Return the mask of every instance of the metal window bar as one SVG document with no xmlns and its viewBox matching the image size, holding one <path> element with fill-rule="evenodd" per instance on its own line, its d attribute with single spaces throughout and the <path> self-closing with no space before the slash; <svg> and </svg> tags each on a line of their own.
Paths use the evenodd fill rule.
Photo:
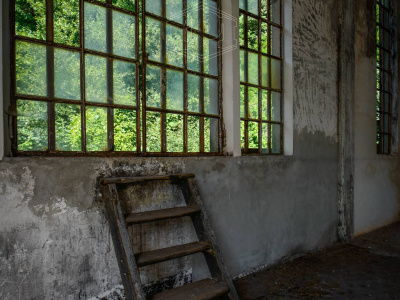
<svg viewBox="0 0 400 300">
<path fill-rule="evenodd" d="M 391 129 L 392 117 L 392 37 L 392 31 L 390 28 L 390 19 L 392 15 L 389 0 L 377 0 L 376 5 L 376 18 L 377 40 L 377 97 L 377 152 L 381 154 L 390 154 L 391 150 L 392 128 Z"/>
<path fill-rule="evenodd" d="M 200 30 L 190 27 L 187 22 L 188 17 L 187 12 L 188 9 L 186 0 L 182 0 L 183 8 L 183 22 L 181 23 L 167 18 L 166 13 L 166 0 L 161 0 L 161 15 L 155 14 L 146 10 L 146 4 L 148 1 L 144 0 L 142 4 L 142 13 L 143 17 L 142 24 L 142 52 L 144 56 L 142 70 L 142 113 L 143 125 L 142 132 L 143 154 L 151 156 L 163 156 L 218 155 L 222 154 L 222 142 L 223 138 L 222 121 L 222 84 L 221 80 L 222 76 L 221 39 L 221 35 L 213 36 L 205 31 L 203 16 L 204 1 L 210 0 L 199 0 L 198 10 L 199 26 Z M 183 36 L 183 66 L 178 66 L 168 63 L 166 57 L 166 26 L 171 25 L 182 30 Z M 168 108 L 166 104 L 167 74 L 168 70 L 178 71 L 183 73 L 183 110 L 176 110 Z M 167 139 L 166 118 L 167 114 L 173 114 L 183 116 L 183 152 L 167 152 L 168 143 Z M 155 66 L 161 68 L 161 79 L 162 83 L 161 96 L 161 107 L 153 107 L 147 105 L 146 93 L 147 89 L 146 82 L 146 74 L 148 66 Z M 147 18 L 161 22 L 161 57 L 160 61 L 150 60 L 146 48 Z M 157 152 L 147 151 L 147 122 L 146 118 L 147 112 L 157 112 L 161 114 L 161 151 Z M 213 79 L 218 81 L 218 114 L 206 113 L 204 105 L 204 79 Z M 217 51 L 218 75 L 213 75 L 205 72 L 204 63 L 204 38 L 217 42 Z M 199 100 L 200 112 L 188 111 L 188 75 L 194 75 L 199 76 L 200 80 Z M 199 39 L 199 43 L 198 47 L 200 58 L 200 71 L 192 70 L 188 68 L 188 33 L 194 33 L 198 35 Z M 196 152 L 188 152 L 188 117 L 199 117 L 199 137 L 200 135 L 199 147 L 200 151 Z M 217 149 L 213 149 L 209 152 L 205 150 L 205 119 L 211 118 L 218 122 L 218 126 Z M 217 32 L 220 33 L 221 23 L 221 4 L 220 0 L 212 0 L 217 6 Z"/>
<path fill-rule="evenodd" d="M 283 114 L 282 110 L 283 104 L 283 87 L 282 83 L 283 65 L 282 49 L 283 31 L 282 13 L 283 9 L 281 0 L 257 0 L 258 10 L 257 15 L 249 11 L 248 0 L 244 0 L 245 8 L 240 8 L 239 13 L 244 18 L 244 43 L 240 46 L 240 50 L 244 51 L 244 59 L 243 63 L 244 81 L 241 80 L 241 85 L 244 89 L 244 116 L 241 116 L 241 122 L 245 131 L 241 133 L 242 143 L 242 154 L 254 154 L 258 155 L 267 154 L 271 155 L 283 153 Z M 257 60 L 258 66 L 258 84 L 249 83 L 249 76 L 248 72 L 249 64 L 249 54 L 256 54 L 258 58 Z M 257 51 L 249 46 L 248 18 L 256 19 L 258 24 L 257 35 Z M 258 118 L 250 117 L 249 107 L 249 88 L 256 88 L 258 92 Z M 272 85 L 272 76 L 271 72 L 272 68 L 272 59 L 280 62 L 280 88 L 274 88 Z M 280 102 L 279 121 L 272 120 L 272 92 L 280 93 Z M 257 136 L 258 148 L 251 148 L 249 144 L 249 122 L 257 123 L 258 132 Z M 279 126 L 279 130 L 280 140 L 279 151 L 273 151 L 272 146 L 272 126 Z M 272 54 L 272 29 L 279 30 L 279 56 Z M 268 29 L 267 32 L 267 52 L 262 51 L 262 24 L 266 24 Z M 274 22 L 271 13 L 272 2 L 278 3 L 279 7 L 279 23 Z M 268 86 L 263 86 L 262 81 L 263 58 L 267 59 Z M 267 92 L 268 96 L 267 105 L 268 109 L 267 116 L 267 120 L 263 119 L 262 114 L 263 104 L 262 93 Z M 263 140 L 265 137 L 265 125 L 267 128 L 267 149 L 263 148 Z M 264 3 L 267 3 L 267 16 L 263 17 L 262 8 Z"/>
<path fill-rule="evenodd" d="M 12 120 L 13 132 L 13 151 L 14 155 L 55 156 L 142 156 L 151 155 L 174 156 L 201 155 L 220 155 L 222 150 L 223 133 L 222 128 L 222 106 L 221 99 L 222 89 L 221 84 L 222 62 L 221 58 L 218 54 L 218 76 L 205 73 L 203 63 L 200 72 L 192 71 L 187 68 L 187 56 L 184 57 L 184 64 L 182 68 L 167 64 L 148 60 L 145 54 L 145 35 L 143 35 L 143 54 L 140 50 L 139 1 L 134 2 L 134 12 L 114 5 L 112 0 L 104 2 L 93 0 L 79 0 L 79 47 L 55 42 L 54 37 L 54 5 L 53 0 L 46 0 L 46 39 L 43 40 L 26 36 L 17 35 L 15 29 L 15 9 L 16 1 L 12 0 L 11 20 L 13 25 L 11 30 L 12 42 L 11 60 L 13 64 L 11 70 L 12 80 L 12 110 L 17 112 L 17 100 L 39 101 L 47 104 L 48 110 L 48 149 L 41 151 L 19 151 L 18 146 L 18 126 L 17 115 Z M 147 63 L 160 66 L 165 70 L 178 70 L 184 72 L 184 112 L 165 109 L 165 105 L 159 109 L 153 108 L 146 110 L 162 112 L 163 118 L 163 131 L 165 132 L 165 117 L 167 113 L 172 113 L 184 115 L 184 147 L 182 153 L 166 153 L 165 134 L 160 135 L 163 142 L 163 148 L 161 153 L 146 153 L 146 126 L 141 127 L 141 115 L 145 124 L 145 72 Z M 46 46 L 47 56 L 47 96 L 18 94 L 16 87 L 16 42 L 27 42 L 31 44 Z M 74 100 L 55 97 L 54 88 L 54 49 L 62 49 L 80 53 L 80 100 Z M 56 103 L 81 105 L 81 151 L 62 151 L 56 149 L 55 122 L 55 108 Z M 107 62 L 107 103 L 93 102 L 86 100 L 85 59 L 87 55 L 92 55 L 105 58 Z M 88 49 L 85 46 L 84 20 L 85 16 L 85 3 L 89 3 L 106 9 L 107 22 L 106 31 L 106 52 Z M 113 44 L 112 15 L 113 11 L 135 16 L 135 59 L 113 54 Z M 136 106 L 114 103 L 113 78 L 113 61 L 129 62 L 135 65 L 135 86 Z M 136 112 L 136 151 L 115 151 L 114 146 L 114 109 L 122 109 Z M 86 135 L 86 111 L 88 107 L 102 107 L 107 109 L 107 151 L 88 151 Z M 218 42 L 218 53 L 220 53 L 221 45 L 221 37 L 215 37 L 203 31 L 192 28 L 187 25 L 185 13 L 183 25 L 146 12 L 143 5 L 144 16 L 148 15 L 163 22 L 164 27 L 168 24 L 182 28 L 184 32 L 184 52 L 187 52 L 187 33 L 192 32 L 197 34 L 202 38 L 199 47 L 202 55 L 204 37 Z M 199 75 L 202 81 L 200 94 L 201 112 L 187 112 L 187 74 Z M 209 78 L 218 80 L 218 100 L 219 114 L 205 114 L 203 101 L 204 96 L 203 85 L 204 80 Z M 187 116 L 198 116 L 200 121 L 200 152 L 189 153 L 187 147 Z M 204 148 L 204 118 L 214 118 L 218 123 L 218 149 L 210 153 L 206 152 Z M 218 32 L 221 25 L 220 1 L 216 0 L 218 11 Z M 142 103 L 140 97 L 140 82 L 143 86 Z M 198 12 L 202 23 L 200 29 L 204 28 L 201 11 Z M 144 20 L 141 32 L 145 34 Z M 186 1 L 182 2 L 186 12 Z M 142 54 L 143 66 L 140 58 Z M 142 75 L 142 81 L 138 75 Z"/>
</svg>

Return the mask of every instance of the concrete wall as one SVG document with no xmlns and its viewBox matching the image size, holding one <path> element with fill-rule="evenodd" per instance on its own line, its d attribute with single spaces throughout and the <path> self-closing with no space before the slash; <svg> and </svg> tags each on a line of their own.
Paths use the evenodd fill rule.
<svg viewBox="0 0 400 300">
<path fill-rule="evenodd" d="M 355 110 L 356 108 L 355 124 L 355 233 L 359 234 L 376 228 L 397 220 L 399 216 L 400 197 L 399 190 L 399 160 L 397 155 L 385 155 L 377 154 L 376 145 L 376 96 L 376 76 L 375 17 L 374 12 L 375 1 L 371 0 L 356 1 L 355 17 L 356 27 L 356 39 L 355 43 L 356 57 Z M 399 94 L 397 89 L 395 97 Z M 397 1 L 392 1 L 395 6 Z"/>
<path fill-rule="evenodd" d="M 336 0 L 294 0 L 293 5 L 293 70 L 294 156 L 253 157 L 163 158 L 5 158 L 0 164 L 0 299 L 87 299 L 106 299 L 108 295 L 119 294 L 121 282 L 109 230 L 97 195 L 97 180 L 99 176 L 121 174 L 140 175 L 195 172 L 201 194 L 231 275 L 236 276 L 293 255 L 337 242 L 338 214 L 338 83 L 339 79 L 338 30 L 338 9 Z M 176 239 L 178 243 L 185 232 L 192 232 L 183 222 L 172 235 L 156 232 L 162 239 L 147 243 L 145 247 L 161 247 Z M 158 276 L 171 276 L 163 265 L 146 272 L 143 278 L 145 283 Z M 175 264 L 197 277 L 204 276 L 190 268 L 198 262 L 182 260 Z M 151 209 L 147 199 L 135 207 L 139 210 Z M 144 240 L 146 229 L 140 237 L 142 241 L 134 240 L 134 247 Z M 173 198 L 161 205 L 171 205 Z"/>
</svg>

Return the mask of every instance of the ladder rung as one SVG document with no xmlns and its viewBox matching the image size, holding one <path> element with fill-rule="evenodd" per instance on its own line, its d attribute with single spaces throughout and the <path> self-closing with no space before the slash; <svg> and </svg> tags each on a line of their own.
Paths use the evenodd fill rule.
<svg viewBox="0 0 400 300">
<path fill-rule="evenodd" d="M 208 250 L 210 247 L 208 243 L 202 242 L 192 242 L 194 243 L 185 244 L 152 251 L 136 254 L 137 265 L 140 267 L 161 262 L 181 257 L 189 255 Z"/>
<path fill-rule="evenodd" d="M 121 184 L 134 183 L 146 181 L 167 180 L 186 179 L 195 177 L 195 175 L 190 173 L 186 174 L 180 173 L 182 174 L 166 175 L 142 176 L 136 177 L 123 177 L 107 178 L 103 178 L 102 181 L 103 184 Z"/>
<path fill-rule="evenodd" d="M 139 213 L 130 214 L 126 216 L 126 223 L 129 225 L 138 224 L 156 221 L 162 220 L 182 217 L 186 216 L 190 216 L 201 212 L 199 208 L 194 206 L 186 206 L 182 207 L 179 207 L 168 209 L 159 210 Z"/>
<path fill-rule="evenodd" d="M 205 300 L 217 298 L 229 293 L 229 288 L 224 284 L 219 282 L 215 279 L 206 279 L 193 283 L 184 285 L 180 287 L 173 289 L 155 295 L 150 299 L 155 300 Z"/>
</svg>

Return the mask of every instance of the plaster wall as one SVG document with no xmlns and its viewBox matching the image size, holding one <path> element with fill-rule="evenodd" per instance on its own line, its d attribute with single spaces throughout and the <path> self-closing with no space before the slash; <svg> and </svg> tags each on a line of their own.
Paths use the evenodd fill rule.
<svg viewBox="0 0 400 300">
<path fill-rule="evenodd" d="M 0 299 L 97 299 L 104 299 L 121 290 L 119 272 L 108 227 L 98 198 L 97 182 L 98 176 L 128 174 L 132 176 L 184 172 L 195 173 L 202 198 L 209 213 L 211 222 L 231 275 L 236 276 L 273 263 L 281 259 L 334 243 L 337 239 L 338 131 L 338 8 L 335 0 L 293 0 L 293 7 L 293 156 L 250 157 L 163 158 L 5 158 L 0 164 Z M 180 223 L 180 229 L 158 242 L 148 243 L 145 247 L 166 246 L 169 240 L 179 239 L 186 232 Z M 145 273 L 144 282 L 157 275 L 168 276 L 165 265 Z M 197 260 L 176 262 L 190 273 Z M 149 206 L 144 199 L 136 209 L 147 210 Z M 193 277 L 205 275 L 193 273 Z"/>
<path fill-rule="evenodd" d="M 356 61 L 355 96 L 355 194 L 355 234 L 366 232 L 395 221 L 399 218 L 400 197 L 399 190 L 399 160 L 398 155 L 387 155 L 377 154 L 376 145 L 376 69 L 375 20 L 374 9 L 375 1 L 371 0 L 356 1 L 355 18 L 356 29 L 355 44 Z"/>
</svg>

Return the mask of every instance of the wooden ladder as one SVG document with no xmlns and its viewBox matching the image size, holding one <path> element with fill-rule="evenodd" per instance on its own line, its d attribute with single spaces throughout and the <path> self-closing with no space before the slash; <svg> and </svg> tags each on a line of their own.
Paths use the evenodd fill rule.
<svg viewBox="0 0 400 300">
<path fill-rule="evenodd" d="M 139 268 L 145 266 L 197 253 L 203 252 L 212 277 L 159 293 L 151 297 L 152 300 L 191 300 L 224 299 L 237 300 L 239 299 L 217 243 L 198 190 L 194 174 L 176 174 L 176 175 L 136 177 L 102 178 L 101 183 L 101 191 L 106 215 L 111 231 L 112 237 L 127 300 L 142 300 L 146 299 L 140 279 Z M 128 226 L 169 219 L 178 218 L 186 216 L 191 217 L 199 241 L 187 244 L 141 253 L 134 255 L 128 232 Z M 146 212 L 123 215 L 118 194 L 118 187 L 126 185 L 149 181 L 167 180 L 180 186 L 187 206 Z"/>
</svg>

